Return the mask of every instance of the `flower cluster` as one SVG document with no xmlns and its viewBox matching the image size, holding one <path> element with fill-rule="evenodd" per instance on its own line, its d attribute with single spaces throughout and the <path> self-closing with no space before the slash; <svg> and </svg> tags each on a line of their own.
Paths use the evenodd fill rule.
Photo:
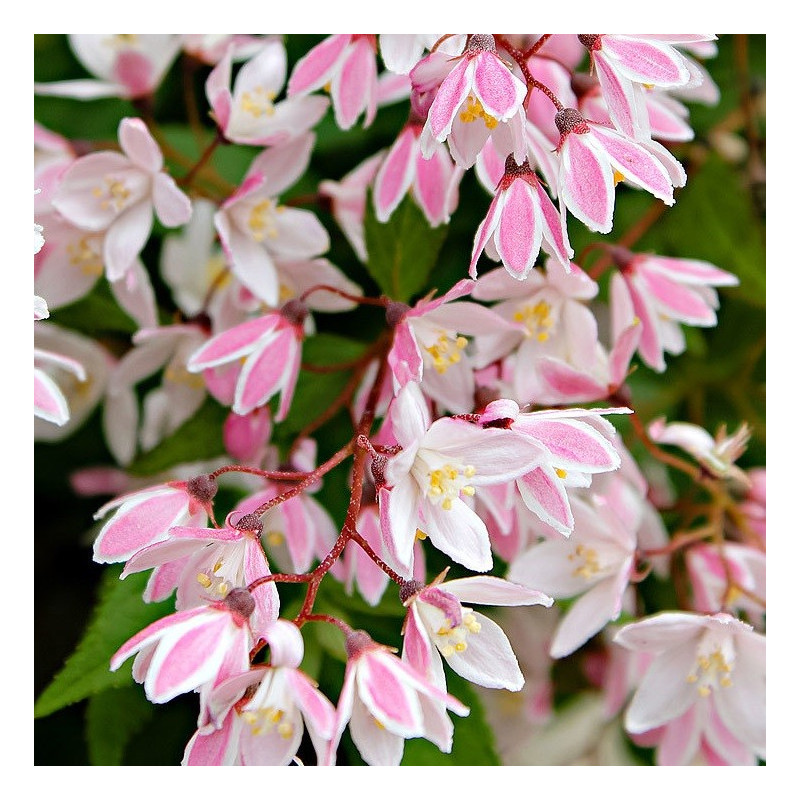
<svg viewBox="0 0 800 800">
<path fill-rule="evenodd" d="M 424 738 L 446 754 L 470 719 L 458 691 L 464 680 L 478 686 L 505 760 L 523 759 L 525 736 L 507 749 L 502 731 L 520 722 L 544 738 L 554 723 L 552 662 L 574 658 L 603 699 L 597 718 L 655 753 L 657 764 L 748 763 L 765 758 L 765 475 L 736 465 L 751 436 L 748 425 L 714 436 L 694 423 L 650 418 L 629 378 L 643 364 L 654 380 L 687 348 L 687 329 L 715 327 L 722 296 L 740 282 L 735 274 L 698 258 L 637 251 L 634 236 L 595 241 L 578 256 L 570 241 L 613 232 L 616 206 L 634 189 L 653 196 L 656 220 L 688 180 L 674 146 L 694 138 L 685 101 L 713 99 L 716 88 L 699 60 L 714 53 L 714 35 L 335 34 L 292 59 L 282 37 L 247 35 L 71 35 L 68 43 L 93 78 L 35 84 L 37 94 L 82 100 L 123 97 L 139 115 L 119 119 L 116 142 L 69 138 L 35 125 L 35 411 L 39 439 L 63 438 L 101 403 L 103 437 L 118 468 L 73 475 L 80 493 L 114 496 L 96 514 L 95 562 L 122 565 L 121 579 L 148 572 L 143 604 L 174 599 L 174 612 L 123 635 L 108 655 L 111 671 L 128 669 L 154 705 L 194 692 L 200 709 L 182 759 L 185 765 L 331 765 L 360 756 L 368 765 L 399 765 L 410 738 Z M 343 176 L 326 172 L 326 140 L 404 108 L 397 135 Z M 99 295 L 132 325 L 127 340 L 91 339 L 40 320 Z M 471 212 L 471 169 L 492 200 L 478 208 L 455 269 L 438 269 L 437 254 L 452 221 Z M 178 135 L 159 120 L 153 97 L 181 62 L 189 126 Z M 680 472 L 680 499 L 659 467 Z"/>
</svg>

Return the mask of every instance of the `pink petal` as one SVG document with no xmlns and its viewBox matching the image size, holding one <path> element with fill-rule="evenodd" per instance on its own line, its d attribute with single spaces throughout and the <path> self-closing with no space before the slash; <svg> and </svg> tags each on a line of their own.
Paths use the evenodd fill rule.
<svg viewBox="0 0 800 800">
<path fill-rule="evenodd" d="M 562 203 L 580 220 L 592 230 L 602 233 L 607 233 L 611 230 L 614 204 L 614 194 L 613 177 L 607 163 L 603 162 L 588 142 L 588 134 L 568 133 L 560 152 L 561 164 L 559 175 L 559 193 Z"/>
<path fill-rule="evenodd" d="M 153 202 L 158 219 L 167 227 L 175 227 L 186 224 L 190 220 L 192 213 L 192 206 L 188 196 L 181 191 L 171 177 L 163 172 L 160 172 L 154 176 L 153 185 Z"/>
<path fill-rule="evenodd" d="M 503 263 L 511 275 L 519 280 L 524 280 L 534 265 L 541 247 L 542 235 L 542 221 L 538 198 L 525 180 L 516 179 L 507 191 L 498 227 L 495 232 L 494 241 Z"/>
<path fill-rule="evenodd" d="M 118 137 L 124 152 L 137 167 L 151 173 L 155 173 L 161 170 L 163 166 L 163 158 L 160 148 L 141 119 L 135 118 L 125 118 L 119 123 Z"/>
<path fill-rule="evenodd" d="M 400 678 L 396 670 L 390 668 L 388 661 L 392 657 L 366 656 L 363 661 L 357 677 L 359 693 L 371 713 L 375 716 L 394 733 L 408 736 L 419 735 L 421 726 L 421 711 L 416 694 L 408 684 Z"/>
<path fill-rule="evenodd" d="M 542 520 L 563 534 L 568 536 L 573 527 L 574 522 L 563 480 L 559 479 L 551 467 L 544 465 L 533 470 L 516 481 L 524 504 Z"/>
<path fill-rule="evenodd" d="M 228 126 L 231 114 L 232 95 L 230 90 L 233 48 L 229 47 L 223 57 L 209 75 L 205 85 L 205 92 L 215 120 L 220 129 L 224 131 Z"/>
<path fill-rule="evenodd" d="M 683 57 L 671 46 L 657 42 L 631 38 L 619 35 L 604 35 L 602 42 L 602 50 L 612 58 L 620 72 L 633 81 L 661 86 L 679 86 L 688 82 L 690 76 Z"/>
<path fill-rule="evenodd" d="M 137 257 L 141 252 L 149 238 L 152 227 L 152 204 L 148 201 L 141 201 L 124 211 L 107 230 L 103 245 L 103 256 L 108 279 L 114 281 L 121 278 L 132 268 Z"/>
<path fill-rule="evenodd" d="M 290 78 L 287 92 L 289 96 L 301 93 L 306 93 L 322 87 L 329 81 L 340 57 L 351 40 L 350 35 L 344 34 L 330 36 L 310 50 L 306 55 L 297 62 Z"/>
<path fill-rule="evenodd" d="M 487 243 L 494 233 L 499 223 L 503 206 L 505 202 L 506 193 L 499 191 L 493 199 L 486 216 L 479 226 L 476 233 L 473 246 L 469 269 L 470 278 L 477 279 L 477 262 Z"/>
<path fill-rule="evenodd" d="M 113 77 L 126 88 L 128 96 L 133 98 L 141 97 L 150 93 L 154 87 L 154 80 L 155 76 L 153 65 L 149 58 L 143 54 L 132 50 L 127 50 L 119 53 L 116 59 L 112 73 Z"/>
<path fill-rule="evenodd" d="M 69 411 L 66 400 L 60 389 L 48 375 L 40 370 L 34 370 L 34 415 L 60 426 L 65 424 L 69 419 Z"/>
<path fill-rule="evenodd" d="M 368 39 L 358 39 L 345 57 L 340 69 L 334 74 L 331 89 L 336 121 L 340 128 L 346 130 L 352 127 L 362 110 L 366 108 L 369 116 L 370 112 L 369 106 L 376 78 L 375 55 Z"/>
<path fill-rule="evenodd" d="M 264 404 L 282 387 L 285 377 L 293 365 L 290 356 L 292 352 L 292 343 L 295 339 L 294 329 L 287 329 L 277 334 L 267 346 L 251 354 L 245 363 L 237 383 L 233 409 L 236 413 L 245 414 Z"/>
<path fill-rule="evenodd" d="M 566 221 L 559 213 L 542 186 L 537 182 L 536 189 L 541 216 L 543 240 L 542 244 L 547 253 L 555 257 L 566 270 L 570 270 L 570 259 L 575 254 L 569 242 L 566 227 Z"/>
<path fill-rule="evenodd" d="M 426 125 L 430 130 L 435 140 L 444 141 L 450 133 L 454 119 L 459 108 L 466 99 L 470 91 L 474 69 L 472 59 L 461 58 L 456 66 L 446 77 L 439 88 L 428 113 Z"/>
<path fill-rule="evenodd" d="M 261 338 L 272 332 L 281 321 L 281 317 L 277 314 L 268 314 L 259 318 L 245 322 L 219 334 L 211 339 L 192 355 L 187 363 L 187 369 L 191 372 L 197 372 L 231 361 L 241 358 L 251 352 Z"/>
<path fill-rule="evenodd" d="M 484 109 L 490 116 L 503 121 L 508 119 L 518 110 L 526 95 L 526 87 L 507 67 L 502 64 L 498 56 L 487 51 L 483 51 L 474 57 L 475 67 L 473 82 L 474 90 Z"/>
<path fill-rule="evenodd" d="M 633 139 L 649 138 L 649 124 L 642 86 L 633 84 L 628 78 L 621 77 L 601 50 L 593 53 L 592 62 L 597 72 L 610 117 L 616 127 L 623 133 Z"/>
<path fill-rule="evenodd" d="M 376 175 L 373 194 L 378 221 L 387 222 L 394 209 L 398 206 L 411 185 L 415 174 L 415 157 L 417 146 L 417 141 L 412 129 L 408 126 L 396 140 L 386 157 Z"/>
</svg>

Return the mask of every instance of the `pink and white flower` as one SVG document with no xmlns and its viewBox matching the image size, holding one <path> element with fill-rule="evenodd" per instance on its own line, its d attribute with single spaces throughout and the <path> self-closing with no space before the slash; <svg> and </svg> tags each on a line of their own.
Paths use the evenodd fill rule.
<svg viewBox="0 0 800 800">
<path fill-rule="evenodd" d="M 711 328 L 717 324 L 716 309 L 720 306 L 715 286 L 738 286 L 738 277 L 703 261 L 662 257 L 645 254 L 634 254 L 622 249 L 612 251 L 621 270 L 612 277 L 611 289 L 613 330 L 616 337 L 636 319 L 640 321 L 642 328 L 638 349 L 644 362 L 658 371 L 666 370 L 664 351 L 676 356 L 685 350 L 685 340 L 680 324 Z"/>
<path fill-rule="evenodd" d="M 288 96 L 304 95 L 329 85 L 336 123 L 343 131 L 351 128 L 361 114 L 365 112 L 364 127 L 369 126 L 374 119 L 377 107 L 377 89 L 376 38 L 374 34 L 337 34 L 328 37 L 313 48 L 297 62 L 290 78 L 288 88 Z"/>
<path fill-rule="evenodd" d="M 462 280 L 443 295 L 435 299 L 423 298 L 411 308 L 395 302 L 386 312 L 394 326 L 394 338 L 388 358 L 396 393 L 411 381 L 419 383 L 423 392 L 452 413 L 465 413 L 471 411 L 474 404 L 474 389 L 473 362 L 468 349 L 469 341 L 464 334 L 471 336 L 490 335 L 500 331 L 507 334 L 519 327 L 500 318 L 492 311 L 476 303 L 458 300 L 471 292 L 473 285 L 470 280 Z"/>
<path fill-rule="evenodd" d="M 444 145 L 436 144 L 431 155 L 424 158 L 420 147 L 422 124 L 411 121 L 402 131 L 383 160 L 375 178 L 373 195 L 377 219 L 381 222 L 386 222 L 410 189 L 414 200 L 421 209 L 432 227 L 448 222 L 458 203 L 458 186 L 464 171 L 455 166 Z"/>
<path fill-rule="evenodd" d="M 280 303 L 280 291 L 276 260 L 292 261 L 314 258 L 327 250 L 330 243 L 328 234 L 315 215 L 309 211 L 279 205 L 277 196 L 294 183 L 307 168 L 314 141 L 314 135 L 307 132 L 286 143 L 269 148 L 254 159 L 244 180 L 235 193 L 225 201 L 215 216 L 215 224 L 224 250 L 231 264 L 235 276 L 259 299 L 273 307 Z"/>
<path fill-rule="evenodd" d="M 364 631 L 353 631 L 347 636 L 346 645 L 348 657 L 344 680 L 336 711 L 334 734 L 328 751 L 327 764 L 335 764 L 337 747 L 348 721 L 353 741 L 366 762 L 376 766 L 397 766 L 401 762 L 405 738 L 423 737 L 429 739 L 443 752 L 450 752 L 452 744 L 452 725 L 443 709 L 448 709 L 461 716 L 466 716 L 470 710 L 456 699 L 432 684 L 416 671 L 392 654 L 388 648 L 375 643 Z"/>
<path fill-rule="evenodd" d="M 282 394 L 275 421 L 285 420 L 291 403 L 300 367 L 301 350 L 304 333 L 302 325 L 307 314 L 307 307 L 299 301 L 290 301 L 281 310 L 247 321 L 213 337 L 190 357 L 187 363 L 187 372 L 196 373 L 243 360 L 236 382 L 233 409 L 235 413 L 244 415 L 264 405 L 276 394 Z"/>
<path fill-rule="evenodd" d="M 103 518 L 111 509 L 116 509 L 114 514 L 104 525 L 94 543 L 94 560 L 100 563 L 112 563 L 126 561 L 143 548 L 168 538 L 170 528 L 177 526 L 202 527 L 209 517 L 213 518 L 212 501 L 217 489 L 216 482 L 207 476 L 200 476 L 189 481 L 175 481 L 123 495 L 106 504 L 96 512 L 95 519 Z"/>
<path fill-rule="evenodd" d="M 721 426 L 714 438 L 702 427 L 689 423 L 678 422 L 667 424 L 665 418 L 659 418 L 651 423 L 648 430 L 650 437 L 659 444 L 674 445 L 689 453 L 707 470 L 717 478 L 728 478 L 745 487 L 749 485 L 749 479 L 746 473 L 734 463 L 745 451 L 750 437 L 750 428 L 745 422 L 732 434 L 728 436 L 726 425 Z"/>
<path fill-rule="evenodd" d="M 699 709 L 699 720 L 686 719 L 692 726 L 682 732 L 681 739 L 686 740 L 698 722 L 703 725 L 709 705 L 729 735 L 745 744 L 756 755 L 766 759 L 766 638 L 728 614 L 702 615 L 680 612 L 665 612 L 623 627 L 614 640 L 629 650 L 652 652 L 655 656 L 625 715 L 625 728 L 635 735 L 657 728 L 681 717 L 692 708 Z"/>
<path fill-rule="evenodd" d="M 68 40 L 72 51 L 85 68 L 98 78 L 33 84 L 35 92 L 40 95 L 59 96 L 85 100 L 108 97 L 120 97 L 133 99 L 150 95 L 157 89 L 169 67 L 177 55 L 181 45 L 181 36 L 172 34 L 68 34 Z"/>
<path fill-rule="evenodd" d="M 644 85 L 668 88 L 684 86 L 690 83 L 692 76 L 686 56 L 671 45 L 708 41 L 717 38 L 709 34 L 628 35 L 612 34 L 584 34 L 577 36 L 590 53 L 592 65 L 601 84 L 611 118 L 620 132 L 635 139 L 649 139 L 649 128 L 644 98 Z"/>
<path fill-rule="evenodd" d="M 614 427 L 603 419 L 601 415 L 631 412 L 626 408 L 616 408 L 589 410 L 577 408 L 523 413 L 515 401 L 506 399 L 489 402 L 477 421 L 487 430 L 505 430 L 517 439 L 520 446 L 538 448 L 538 454 L 531 466 L 516 478 L 516 485 L 525 503 L 541 520 L 564 536 L 570 536 L 574 523 L 566 486 L 588 487 L 593 474 L 609 472 L 620 467 L 621 459 L 612 441 L 615 435 Z"/>
<path fill-rule="evenodd" d="M 542 247 L 568 270 L 573 251 L 568 240 L 565 219 L 559 214 L 539 180 L 531 169 L 526 158 L 520 166 L 510 154 L 506 161 L 505 170 L 487 214 L 476 232 L 470 264 L 470 277 L 477 278 L 477 260 L 486 247 L 489 256 L 501 260 L 511 276 L 521 281 L 527 277 L 534 265 Z"/>
<path fill-rule="evenodd" d="M 305 674 L 298 669 L 303 656 L 302 636 L 295 624 L 282 620 L 277 620 L 265 630 L 264 637 L 270 646 L 270 665 L 254 667 L 242 674 L 225 680 L 207 693 L 206 712 L 207 720 L 188 743 L 182 764 L 187 766 L 230 765 L 276 766 L 289 764 L 295 757 L 305 729 L 309 734 L 316 751 L 318 763 L 324 761 L 334 730 L 335 708 Z"/>
<path fill-rule="evenodd" d="M 431 424 L 429 411 L 416 384 L 409 383 L 398 394 L 389 411 L 394 436 L 403 450 L 388 460 L 385 472 L 386 485 L 379 489 L 381 525 L 387 548 L 401 569 L 409 570 L 418 527 L 429 536 L 433 545 L 466 567 L 478 571 L 490 570 L 492 562 L 487 527 L 464 499 L 474 496 L 476 486 L 501 483 L 526 474 L 542 457 L 542 446 L 531 438 L 500 429 L 483 429 L 466 421 L 453 418 L 441 418 Z"/>
<path fill-rule="evenodd" d="M 463 169 L 470 168 L 489 137 L 495 138 L 504 156 L 513 152 L 519 164 L 524 158 L 524 102 L 527 92 L 526 86 L 498 56 L 494 39 L 491 34 L 474 34 L 468 39 L 463 55 L 453 58 L 438 50 L 421 61 L 411 73 L 412 84 L 418 97 L 417 105 L 426 117 L 421 139 L 423 156 L 431 158 L 436 142 L 447 142 L 456 164 Z M 435 88 L 435 96 L 420 107 L 420 95 L 431 95 Z"/>
<path fill-rule="evenodd" d="M 412 581 L 402 586 L 401 595 L 408 610 L 404 626 L 404 640 L 403 659 L 441 689 L 445 688 L 441 657 L 458 674 L 469 681 L 485 687 L 519 691 L 525 682 L 508 639 L 500 627 L 492 620 L 462 603 L 502 606 L 552 605 L 553 599 L 544 593 L 491 576 L 467 578 L 441 582 L 442 576 L 427 587 Z"/>
<path fill-rule="evenodd" d="M 116 671 L 127 659 L 136 654 L 133 669 L 134 680 L 143 684 L 147 698 L 154 703 L 165 703 L 180 694 L 195 690 L 208 683 L 217 684 L 223 680 L 246 671 L 249 667 L 249 652 L 254 640 L 248 621 L 255 608 L 255 601 L 246 589 L 234 589 L 224 599 L 212 604 L 177 612 L 152 624 L 130 639 L 111 658 L 111 670 Z"/>
<path fill-rule="evenodd" d="M 275 103 L 286 81 L 287 59 L 285 45 L 279 40 L 271 40 L 264 44 L 262 49 L 242 66 L 231 89 L 231 76 L 234 45 L 232 44 L 206 80 L 206 94 L 219 129 L 227 140 L 242 144 L 267 146 L 280 143 L 307 131 L 321 119 L 330 104 L 324 97 L 292 97 Z"/>
<path fill-rule="evenodd" d="M 85 230 L 93 232 L 105 231 L 103 246 L 103 261 L 109 281 L 118 280 L 133 267 L 150 234 L 154 209 L 160 221 L 169 228 L 185 224 L 191 218 L 191 203 L 172 178 L 163 171 L 163 155 L 142 120 L 126 117 L 119 124 L 119 140 L 124 154 L 109 152 L 92 153 L 75 161 L 64 174 L 53 199 L 53 205 L 68 221 Z"/>
<path fill-rule="evenodd" d="M 673 186 L 683 184 L 676 177 L 682 170 L 679 165 L 671 170 L 661 162 L 663 158 L 670 164 L 676 160 L 667 152 L 659 158 L 640 144 L 610 128 L 588 121 L 575 108 L 564 108 L 556 114 L 555 120 L 561 136 L 558 148 L 560 159 L 558 192 L 562 206 L 562 215 L 568 210 L 594 232 L 608 233 L 612 229 L 615 179 L 617 175 L 634 185 L 644 189 L 668 205 L 674 205 Z"/>
</svg>

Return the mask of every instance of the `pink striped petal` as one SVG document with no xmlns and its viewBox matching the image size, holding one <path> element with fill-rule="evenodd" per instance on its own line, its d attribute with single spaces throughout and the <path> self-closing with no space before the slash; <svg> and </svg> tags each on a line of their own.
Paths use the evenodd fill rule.
<svg viewBox="0 0 800 800">
<path fill-rule="evenodd" d="M 272 332 L 281 321 L 281 317 L 277 314 L 268 314 L 259 318 L 245 322 L 219 334 L 211 339 L 191 356 L 187 364 L 187 369 L 191 372 L 197 372 L 231 361 L 236 360 L 252 352 L 261 338 Z"/>
<path fill-rule="evenodd" d="M 331 89 L 335 119 L 340 128 L 346 130 L 353 126 L 361 112 L 370 105 L 370 100 L 374 93 L 371 86 L 376 80 L 375 54 L 368 39 L 358 39 L 345 57 L 340 69 L 334 74 Z"/>
<path fill-rule="evenodd" d="M 417 143 L 416 137 L 412 128 L 406 127 L 392 146 L 376 175 L 373 193 L 377 217 L 380 222 L 387 222 L 392 213 L 399 204 L 410 187 L 414 178 Z M 423 163 L 428 163 L 421 159 Z"/>
<path fill-rule="evenodd" d="M 685 85 L 689 80 L 690 75 L 683 56 L 671 46 L 660 42 L 640 40 L 620 35 L 604 35 L 602 41 L 602 49 L 609 57 L 613 58 L 618 70 L 629 79 L 637 82 L 667 87 Z"/>
<path fill-rule="evenodd" d="M 467 97 L 471 87 L 474 68 L 472 59 L 461 58 L 456 66 L 443 81 L 429 110 L 426 125 L 430 130 L 434 139 L 441 142 L 445 140 L 450 133 L 454 119 L 460 107 Z"/>
<path fill-rule="evenodd" d="M 503 206 L 505 202 L 506 192 L 499 191 L 495 196 L 490 205 L 487 215 L 479 226 L 475 236 L 469 270 L 470 278 L 477 279 L 477 262 L 487 243 L 495 231 L 499 223 Z"/>
<path fill-rule="evenodd" d="M 433 656 L 431 643 L 416 606 L 416 602 L 412 602 L 405 620 L 403 632 L 403 659 L 422 675 L 428 675 Z"/>
<path fill-rule="evenodd" d="M 660 257 L 644 257 L 641 263 L 641 267 L 650 271 L 657 271 L 668 277 L 672 277 L 684 283 L 717 286 L 731 286 L 738 285 L 739 281 L 735 275 L 722 270 L 707 262 L 690 259 L 684 259 Z"/>
<path fill-rule="evenodd" d="M 526 181 L 517 178 L 505 193 L 505 199 L 499 223 L 495 232 L 494 242 L 503 263 L 511 275 L 518 280 L 524 280 L 533 267 L 540 251 L 542 239 L 542 220 L 541 209 L 534 191 Z"/>
<path fill-rule="evenodd" d="M 65 397 L 53 380 L 45 373 L 40 370 L 34 370 L 34 415 L 60 426 L 65 424 L 69 419 L 70 414 Z"/>
<path fill-rule="evenodd" d="M 536 190 L 541 214 L 543 240 L 542 245 L 547 253 L 555 257 L 568 272 L 570 271 L 570 260 L 573 256 L 574 252 L 569 242 L 566 227 L 566 221 L 559 213 L 542 186 L 537 182 Z"/>
<path fill-rule="evenodd" d="M 289 81 L 287 93 L 289 96 L 313 91 L 325 85 L 331 78 L 340 58 L 352 37 L 346 33 L 330 36 L 311 50 L 297 62 Z"/>
<path fill-rule="evenodd" d="M 520 419 L 514 427 L 544 444 L 553 456 L 553 462 L 563 469 L 585 472 L 603 472 L 615 469 L 620 466 L 620 458 L 611 443 L 589 424 L 574 420 L 538 420 L 534 417 Z"/>
<path fill-rule="evenodd" d="M 609 388 L 590 375 L 580 371 L 563 361 L 550 357 L 543 357 L 537 363 L 537 368 L 543 380 L 552 390 L 556 392 L 566 401 L 589 401 L 599 399 L 606 396 Z"/>
<path fill-rule="evenodd" d="M 450 215 L 457 204 L 458 192 L 457 185 L 451 186 L 456 171 L 445 146 L 436 146 L 432 158 L 426 160 L 419 151 L 416 156 L 415 170 L 416 176 L 413 185 L 413 194 L 431 226 L 435 227 L 449 220 Z"/>
<path fill-rule="evenodd" d="M 574 520 L 565 489 L 563 480 L 559 479 L 554 470 L 550 467 L 543 465 L 517 479 L 517 485 L 525 505 L 542 520 L 564 535 L 569 535 L 574 525 Z"/>
<path fill-rule="evenodd" d="M 205 84 L 205 91 L 213 117 L 221 131 L 225 131 L 228 126 L 231 115 L 232 94 L 230 89 L 231 79 L 233 46 L 229 46 L 223 57 L 209 75 Z"/>
<path fill-rule="evenodd" d="M 370 712 L 394 733 L 409 736 L 420 735 L 422 726 L 422 717 L 419 702 L 415 692 L 407 682 L 401 679 L 396 670 L 389 667 L 388 658 L 384 659 L 379 656 L 365 656 L 357 676 L 359 694 Z"/>
<path fill-rule="evenodd" d="M 681 322 L 699 326 L 712 326 L 716 324 L 716 315 L 714 311 L 698 293 L 693 289 L 679 284 L 657 273 L 650 271 L 640 271 L 639 276 L 643 285 L 657 304 L 661 306 L 663 312 Z"/>
<path fill-rule="evenodd" d="M 657 157 L 643 147 L 608 128 L 591 124 L 591 136 L 594 136 L 607 155 L 613 167 L 619 171 L 629 181 L 646 190 L 669 205 L 674 205 L 673 189 L 667 170 Z"/>
<path fill-rule="evenodd" d="M 280 332 L 264 346 L 249 356 L 243 368 L 237 383 L 233 409 L 236 413 L 245 414 L 264 404 L 282 388 L 286 374 L 292 366 L 289 358 L 295 333 L 291 328 Z"/>
<path fill-rule="evenodd" d="M 487 113 L 497 119 L 505 121 L 511 117 L 520 107 L 527 93 L 526 86 L 502 63 L 497 55 L 484 50 L 474 57 L 475 67 L 473 82 L 475 93 Z"/>
<path fill-rule="evenodd" d="M 132 50 L 126 50 L 117 56 L 112 72 L 112 77 L 125 87 L 128 96 L 132 98 L 141 97 L 150 93 L 154 87 L 155 74 L 152 62 L 143 54 Z"/>
<path fill-rule="evenodd" d="M 612 172 L 589 144 L 587 134 L 568 133 L 560 152 L 561 162 L 559 177 L 559 195 L 563 204 L 569 209 L 572 214 L 594 231 L 606 234 L 611 230 L 614 204 L 614 189 Z"/>
<path fill-rule="evenodd" d="M 609 115 L 615 126 L 624 134 L 634 139 L 649 138 L 649 120 L 644 100 L 642 85 L 634 85 L 629 79 L 621 77 L 600 49 L 593 54 L 593 63 L 603 91 L 603 98 L 606 102 Z"/>
</svg>

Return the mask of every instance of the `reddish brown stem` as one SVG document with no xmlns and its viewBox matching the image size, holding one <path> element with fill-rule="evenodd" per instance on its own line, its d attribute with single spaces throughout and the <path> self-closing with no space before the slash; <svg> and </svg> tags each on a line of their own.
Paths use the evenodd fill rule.
<svg viewBox="0 0 800 800">
<path fill-rule="evenodd" d="M 665 452 L 651 439 L 637 413 L 635 412 L 628 416 L 635 431 L 639 438 L 651 454 L 658 460 L 683 472 L 691 477 L 694 482 L 698 483 L 702 483 L 702 477 L 703 473 L 701 469 L 678 457 Z"/>
<path fill-rule="evenodd" d="M 313 293 L 319 291 L 326 291 L 358 304 L 386 307 L 389 302 L 388 298 L 384 297 L 375 298 L 358 295 L 354 295 L 332 286 L 324 284 L 318 284 L 308 289 L 302 293 L 298 299 L 304 302 Z"/>
<path fill-rule="evenodd" d="M 300 620 L 295 620 L 295 623 L 299 626 L 306 622 L 323 622 L 334 625 L 342 631 L 346 636 L 352 633 L 353 629 L 346 623 L 342 620 L 327 614 L 314 614 L 310 615 L 307 615 Z"/>
<path fill-rule="evenodd" d="M 205 149 L 199 158 L 186 175 L 177 181 L 178 185 L 184 187 L 190 186 L 195 178 L 211 158 L 217 147 L 225 141 L 224 137 L 217 128 L 214 137 Z"/>
<path fill-rule="evenodd" d="M 526 51 L 524 52 L 523 56 L 527 62 L 527 60 L 538 52 L 550 38 L 553 34 L 544 34 Z"/>
<path fill-rule="evenodd" d="M 532 89 L 536 89 L 544 93 L 553 104 L 558 111 L 563 110 L 563 105 L 550 88 L 535 78 L 531 73 L 526 61 L 525 54 L 521 51 L 513 46 L 504 36 L 496 34 L 494 36 L 497 43 L 501 45 L 509 54 L 519 66 L 528 87 L 528 97 Z M 525 105 L 527 106 L 528 98 L 526 98 Z"/>
<path fill-rule="evenodd" d="M 304 480 L 311 474 L 307 472 L 287 471 L 269 471 L 242 465 L 226 465 L 215 470 L 208 475 L 215 479 L 223 474 L 231 472 L 238 472 L 261 476 L 267 479 L 279 481 L 299 481 Z"/>
<path fill-rule="evenodd" d="M 358 544 L 370 559 L 396 583 L 399 585 L 405 584 L 405 579 L 397 573 L 382 560 L 375 552 L 366 540 L 357 531 L 353 531 L 350 536 L 351 540 Z"/>
</svg>

